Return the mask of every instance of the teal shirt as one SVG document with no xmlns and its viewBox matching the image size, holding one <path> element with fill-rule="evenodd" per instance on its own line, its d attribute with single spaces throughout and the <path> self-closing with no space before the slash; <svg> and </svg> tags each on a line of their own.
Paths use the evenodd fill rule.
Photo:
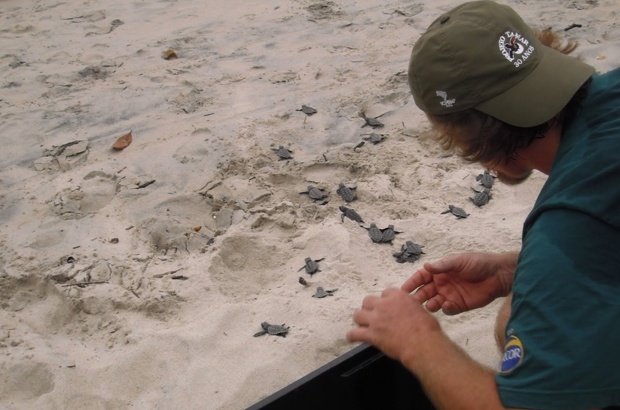
<svg viewBox="0 0 620 410">
<path fill-rule="evenodd" d="M 512 310 L 506 333 L 507 338 L 501 372 L 496 377 L 500 398 L 504 406 L 518 408 L 576 410 L 598 408 L 620 404 L 620 68 L 602 75 L 594 76 L 583 108 L 565 130 L 548 179 L 524 225 L 523 242 L 514 280 Z"/>
</svg>

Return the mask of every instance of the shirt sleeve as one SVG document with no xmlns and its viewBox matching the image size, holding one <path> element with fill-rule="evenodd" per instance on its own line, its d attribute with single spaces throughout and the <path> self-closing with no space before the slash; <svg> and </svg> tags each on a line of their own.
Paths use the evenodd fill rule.
<svg viewBox="0 0 620 410">
<path fill-rule="evenodd" d="M 501 372 L 496 377 L 501 402 L 507 407 L 543 409 L 573 409 L 600 408 L 620 402 L 620 231 L 591 215 L 566 209 L 556 209 L 543 212 L 531 226 L 525 236 L 515 276 L 511 316 L 506 329 L 506 342 Z"/>
</svg>

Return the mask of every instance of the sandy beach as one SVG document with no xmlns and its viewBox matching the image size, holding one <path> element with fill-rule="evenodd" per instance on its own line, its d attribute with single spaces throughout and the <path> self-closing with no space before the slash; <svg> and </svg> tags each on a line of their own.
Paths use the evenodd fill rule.
<svg viewBox="0 0 620 410">
<path fill-rule="evenodd" d="M 546 178 L 538 173 L 517 188 L 495 183 L 489 203 L 479 208 L 470 201 L 483 169 L 442 151 L 430 134 L 428 122 L 414 103 L 407 84 L 407 67 L 412 44 L 435 18 L 461 1 L 297 1 L 85 0 L 70 2 L 51 0 L 0 0 L 0 123 L 2 147 L 0 171 L 0 409 L 243 409 L 355 347 L 344 339 L 346 331 L 353 326 L 351 316 L 365 295 L 401 284 L 424 263 L 460 251 L 512 251 L 520 248 L 521 226 Z M 602 73 L 620 65 L 620 8 L 615 0 L 507 1 L 536 29 L 552 28 L 581 43 L 575 54 Z M 454 317 L 436 314 L 446 332 L 475 359 L 493 368 L 499 363 L 492 331 L 499 300 L 488 307 Z M 394 255 L 408 240 L 424 247 L 418 261 L 398 263 Z M 367 229 L 371 223 L 400 232 L 391 243 L 373 243 Z M 290 326 L 287 337 L 255 336 L 264 321 Z M 340 205 L 353 209 L 364 219 L 362 224 L 341 216 Z M 358 197 L 347 203 L 336 192 L 342 182 Z M 133 141 L 121 151 L 111 148 L 117 139 L 130 133 Z M 470 213 L 464 220 L 445 212 L 451 204 Z M 318 260 L 319 271 L 311 275 L 304 269 L 305 259 Z M 325 198 L 315 200 L 305 193 L 310 185 L 323 190 Z M 334 291 L 330 297 L 314 298 L 318 286 Z M 373 129 L 362 116 L 379 120 L 384 126 Z M 291 159 L 279 158 L 279 146 L 291 151 Z M 369 139 L 373 133 L 383 136 L 377 144 Z"/>
</svg>

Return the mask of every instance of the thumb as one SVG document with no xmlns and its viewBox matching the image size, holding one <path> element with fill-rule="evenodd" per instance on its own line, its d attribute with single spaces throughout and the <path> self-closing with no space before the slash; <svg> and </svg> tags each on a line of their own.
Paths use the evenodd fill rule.
<svg viewBox="0 0 620 410">
<path fill-rule="evenodd" d="M 429 263 L 425 263 L 424 267 L 427 271 L 433 274 L 445 273 L 449 271 L 456 270 L 458 263 L 459 259 L 459 255 L 450 255 L 452 256 L 447 256 L 439 260 Z"/>
<path fill-rule="evenodd" d="M 446 262 L 445 258 L 440 260 L 429 263 L 425 263 L 424 265 L 424 269 L 428 271 L 429 273 L 436 274 L 445 272 L 450 269 L 449 268 L 450 265 Z"/>
</svg>

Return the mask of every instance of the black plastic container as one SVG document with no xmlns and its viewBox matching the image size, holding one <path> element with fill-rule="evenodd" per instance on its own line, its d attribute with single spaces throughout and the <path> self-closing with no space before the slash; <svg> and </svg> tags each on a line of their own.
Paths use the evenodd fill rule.
<svg viewBox="0 0 620 410">
<path fill-rule="evenodd" d="M 384 410 L 395 409 L 435 410 L 423 391 L 417 379 L 400 363 L 389 358 L 370 345 L 363 344 L 350 351 L 248 408 L 247 410 L 285 410 L 350 409 L 354 410 L 379 409 Z"/>
</svg>

